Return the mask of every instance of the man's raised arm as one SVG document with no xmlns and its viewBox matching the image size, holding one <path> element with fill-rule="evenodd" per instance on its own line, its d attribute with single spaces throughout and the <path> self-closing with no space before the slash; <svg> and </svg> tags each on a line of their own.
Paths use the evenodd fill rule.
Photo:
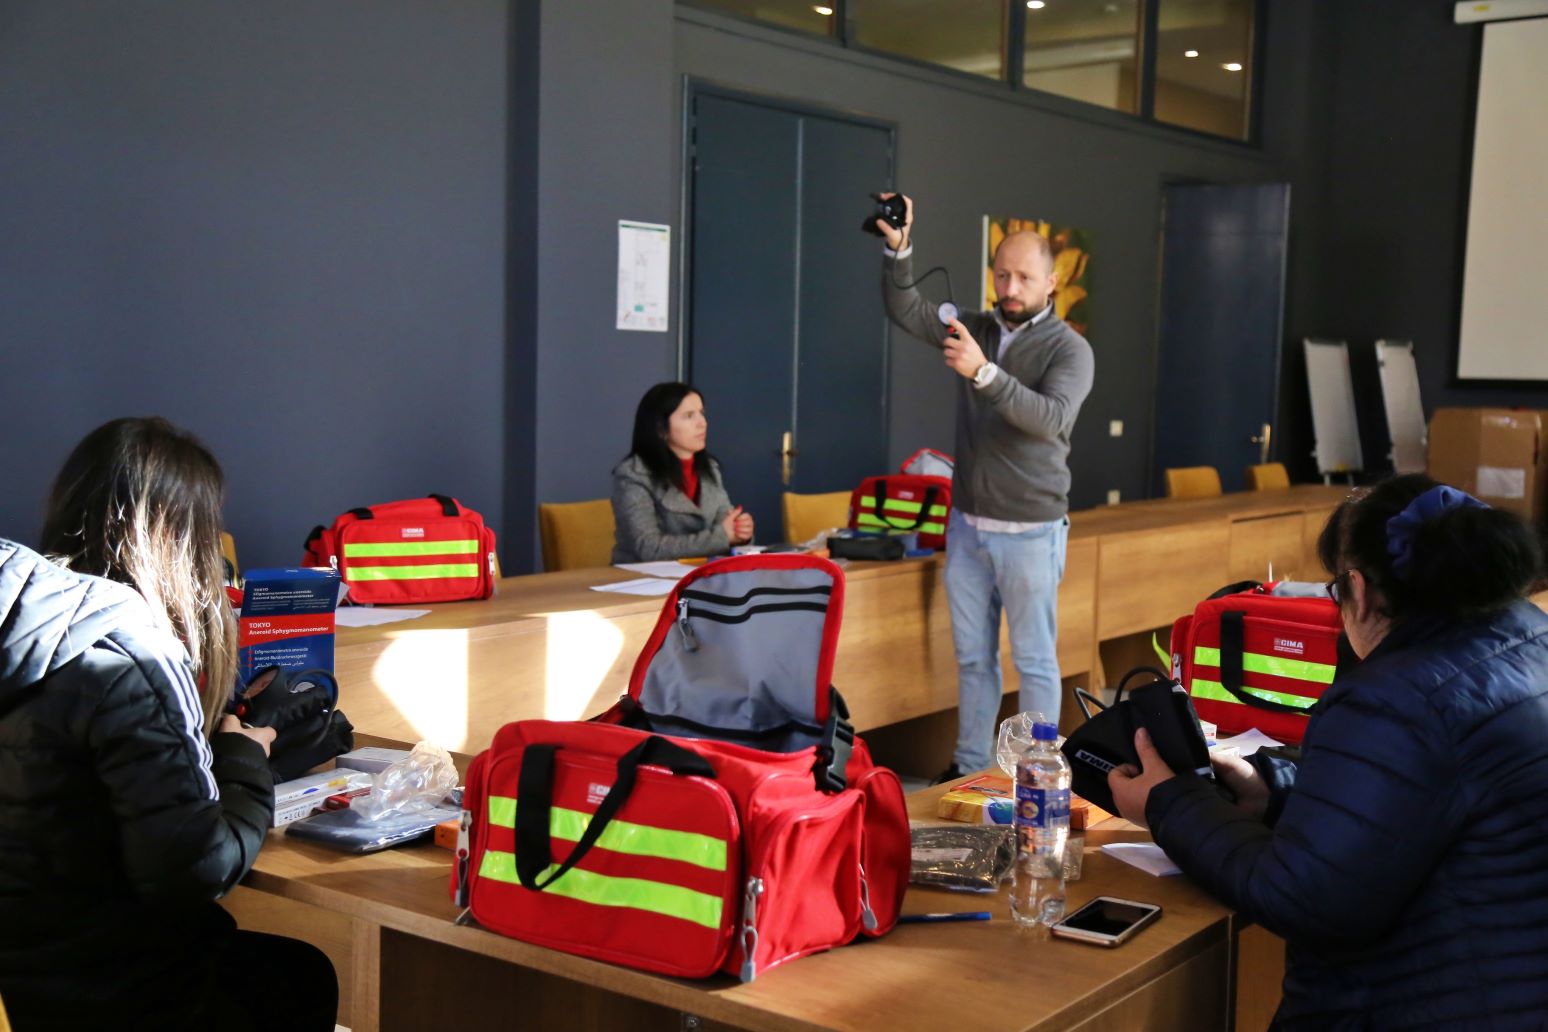
<svg viewBox="0 0 1548 1032">
<path fill-rule="evenodd" d="M 883 219 L 877 218 L 876 224 L 886 242 L 887 251 L 882 264 L 882 274 L 884 305 L 891 321 L 907 332 L 940 348 L 945 340 L 947 329 L 938 319 L 938 306 L 924 298 L 913 284 L 911 228 L 914 220 L 913 202 L 905 195 L 905 222 L 901 229 L 893 227 Z M 881 193 L 883 200 L 892 197 L 893 193 Z"/>
</svg>

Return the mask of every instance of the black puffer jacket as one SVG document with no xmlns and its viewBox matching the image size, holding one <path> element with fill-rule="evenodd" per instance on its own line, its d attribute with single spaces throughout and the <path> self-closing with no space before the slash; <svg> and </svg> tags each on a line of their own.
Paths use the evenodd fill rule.
<svg viewBox="0 0 1548 1032">
<path fill-rule="evenodd" d="M 124 1024 L 150 1019 L 134 1007 L 173 980 L 192 978 L 191 964 L 232 924 L 213 902 L 250 869 L 272 820 L 272 778 L 261 746 L 241 734 L 203 736 L 201 711 L 186 652 L 169 632 L 156 626 L 142 597 L 120 584 L 63 570 L 21 546 L 0 539 L 0 994 L 20 1030 L 37 1017 L 69 1027 L 70 1015 L 121 1003 Z"/>
<path fill-rule="evenodd" d="M 1187 874 L 1234 907 L 1288 940 L 1285 997 L 1275 1027 L 1324 1031 L 1351 1028 L 1541 1029 L 1548 1026 L 1548 617 L 1524 601 L 1490 619 L 1467 624 L 1420 618 L 1405 622 L 1323 696 L 1308 727 L 1299 767 L 1267 761 L 1256 764 L 1271 784 L 1270 824 L 1241 817 L 1199 779 L 1181 775 L 1154 788 L 1145 811 L 1156 840 Z"/>
</svg>

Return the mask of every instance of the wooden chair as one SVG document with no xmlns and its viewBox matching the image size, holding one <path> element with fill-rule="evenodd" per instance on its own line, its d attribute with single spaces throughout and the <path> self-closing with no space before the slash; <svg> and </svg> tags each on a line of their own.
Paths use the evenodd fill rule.
<svg viewBox="0 0 1548 1032">
<path fill-rule="evenodd" d="M 544 503 L 539 506 L 540 537 L 545 569 L 549 572 L 581 568 L 610 566 L 615 536 L 615 522 L 610 502 L 607 498 L 569 503 Z"/>
<path fill-rule="evenodd" d="M 804 543 L 825 530 L 848 525 L 850 492 L 841 491 L 816 494 L 799 494 L 785 491 L 782 498 L 784 540 L 793 543 Z"/>
<path fill-rule="evenodd" d="M 1274 490 L 1287 488 L 1291 485 L 1285 465 L 1275 462 L 1249 466 L 1245 471 L 1248 488 L 1254 491 Z"/>
<path fill-rule="evenodd" d="M 1214 467 L 1200 466 L 1198 467 L 1168 468 L 1166 472 L 1166 498 L 1195 498 L 1214 497 L 1223 494 L 1218 472 Z"/>
<path fill-rule="evenodd" d="M 238 583 L 239 571 L 236 549 L 232 535 L 222 530 L 220 534 L 223 555 L 230 567 L 230 579 L 233 584 Z"/>
</svg>

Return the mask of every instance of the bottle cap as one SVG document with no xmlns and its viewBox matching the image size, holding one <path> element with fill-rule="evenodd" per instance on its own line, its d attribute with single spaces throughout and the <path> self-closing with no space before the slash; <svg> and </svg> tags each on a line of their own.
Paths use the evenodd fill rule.
<svg viewBox="0 0 1548 1032">
<path fill-rule="evenodd" d="M 1057 725 L 1049 722 L 1038 722 L 1033 725 L 1033 739 L 1039 741 L 1056 741 L 1058 736 Z"/>
</svg>

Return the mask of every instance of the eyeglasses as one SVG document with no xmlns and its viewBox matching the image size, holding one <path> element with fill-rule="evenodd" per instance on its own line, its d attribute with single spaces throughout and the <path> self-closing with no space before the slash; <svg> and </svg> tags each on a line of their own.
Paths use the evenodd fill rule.
<svg viewBox="0 0 1548 1032">
<path fill-rule="evenodd" d="M 1325 584 L 1325 589 L 1329 597 L 1336 603 L 1342 603 L 1343 584 L 1353 568 L 1342 571 Z"/>
</svg>

